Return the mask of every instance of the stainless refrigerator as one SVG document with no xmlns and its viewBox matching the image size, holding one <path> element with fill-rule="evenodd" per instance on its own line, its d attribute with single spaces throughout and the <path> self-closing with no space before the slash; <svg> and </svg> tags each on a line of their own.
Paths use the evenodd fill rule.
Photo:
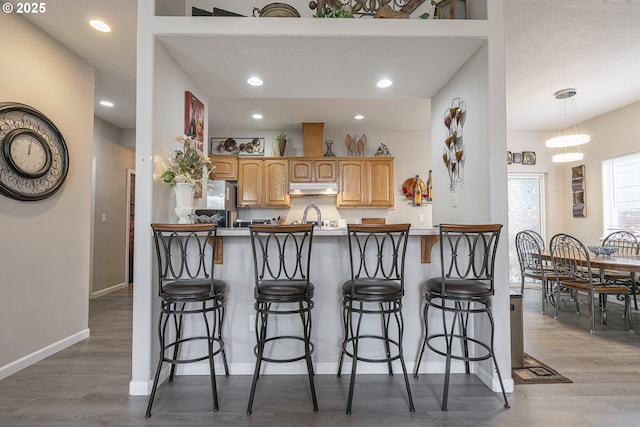
<svg viewBox="0 0 640 427">
<path fill-rule="evenodd" d="M 236 196 L 236 186 L 232 183 L 228 181 L 218 180 L 209 180 L 207 183 L 206 193 L 207 203 L 207 209 L 200 209 L 195 212 L 196 215 L 206 215 L 212 217 L 216 217 L 219 227 L 232 227 L 237 217 Z"/>
</svg>

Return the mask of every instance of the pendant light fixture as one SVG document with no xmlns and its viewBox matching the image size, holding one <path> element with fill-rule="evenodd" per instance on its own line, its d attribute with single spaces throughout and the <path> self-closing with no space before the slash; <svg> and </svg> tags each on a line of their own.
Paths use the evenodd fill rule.
<svg viewBox="0 0 640 427">
<path fill-rule="evenodd" d="M 580 150 L 579 146 L 590 141 L 590 136 L 582 132 L 574 97 L 577 93 L 576 88 L 569 88 L 555 92 L 555 98 L 559 101 L 557 111 L 558 125 L 557 136 L 546 141 L 546 146 L 552 148 L 557 148 L 557 154 L 552 157 L 552 162 L 569 162 L 582 160 L 584 156 Z M 574 149 L 568 149 L 568 147 L 577 147 Z"/>
</svg>

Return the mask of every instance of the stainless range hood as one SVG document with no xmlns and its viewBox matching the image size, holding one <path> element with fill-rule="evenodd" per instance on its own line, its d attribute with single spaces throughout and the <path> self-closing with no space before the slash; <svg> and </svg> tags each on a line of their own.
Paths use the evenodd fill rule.
<svg viewBox="0 0 640 427">
<path fill-rule="evenodd" d="M 338 189 L 336 182 L 307 182 L 303 183 L 290 183 L 290 196 L 333 196 L 337 195 Z"/>
</svg>

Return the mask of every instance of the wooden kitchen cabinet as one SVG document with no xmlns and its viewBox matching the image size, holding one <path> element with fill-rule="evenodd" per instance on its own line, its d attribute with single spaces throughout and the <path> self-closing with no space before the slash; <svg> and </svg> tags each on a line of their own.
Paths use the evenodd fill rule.
<svg viewBox="0 0 640 427">
<path fill-rule="evenodd" d="M 337 182 L 337 160 L 317 159 L 296 159 L 289 161 L 290 165 L 290 182 Z"/>
<path fill-rule="evenodd" d="M 374 159 L 356 159 L 342 160 L 338 161 L 339 185 L 337 207 L 393 207 L 394 199 L 393 158 L 376 158 Z"/>
<path fill-rule="evenodd" d="M 290 207 L 289 185 L 289 181 L 288 177 L 289 169 L 288 161 L 279 159 L 238 159 L 238 180 L 237 207 L 250 207 L 269 206 Z"/>
<path fill-rule="evenodd" d="M 235 156 L 209 156 L 213 163 L 214 168 L 210 175 L 210 179 L 217 180 L 238 180 L 238 158 Z"/>
<path fill-rule="evenodd" d="M 264 160 L 264 176 L 263 180 L 264 184 L 264 206 L 290 207 L 289 182 L 289 166 L 287 160 Z"/>
</svg>

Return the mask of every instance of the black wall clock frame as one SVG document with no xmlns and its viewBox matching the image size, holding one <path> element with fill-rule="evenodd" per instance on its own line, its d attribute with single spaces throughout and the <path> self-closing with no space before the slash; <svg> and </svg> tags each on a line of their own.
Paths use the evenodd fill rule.
<svg viewBox="0 0 640 427">
<path fill-rule="evenodd" d="M 39 111 L 27 105 L 18 103 L 0 103 L 0 194 L 21 201 L 36 201 L 50 197 L 59 190 L 67 177 L 69 166 L 69 156 L 66 143 L 61 133 L 51 120 Z"/>
</svg>

